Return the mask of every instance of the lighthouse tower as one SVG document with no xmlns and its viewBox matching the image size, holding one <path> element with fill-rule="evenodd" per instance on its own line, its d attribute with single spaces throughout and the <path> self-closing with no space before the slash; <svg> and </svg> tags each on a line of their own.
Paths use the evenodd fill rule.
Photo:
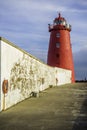
<svg viewBox="0 0 87 130">
<path fill-rule="evenodd" d="M 51 66 L 56 67 L 67 69 L 72 71 L 72 83 L 75 82 L 74 71 L 74 66 L 73 62 L 72 49 L 71 45 L 70 38 L 71 25 L 69 25 L 65 19 L 65 18 L 62 17 L 60 13 L 59 12 L 59 16 L 58 17 L 54 19 L 53 24 L 54 25 L 51 25 L 49 24 L 50 39 L 49 44 L 48 56 L 47 60 L 47 64 Z"/>
</svg>

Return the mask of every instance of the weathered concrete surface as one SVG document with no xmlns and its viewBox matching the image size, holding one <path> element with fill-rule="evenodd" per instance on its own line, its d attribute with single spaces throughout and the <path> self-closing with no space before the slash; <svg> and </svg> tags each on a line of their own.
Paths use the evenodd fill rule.
<svg viewBox="0 0 87 130">
<path fill-rule="evenodd" d="M 30 98 L 9 109 L 0 113 L 0 130 L 87 130 L 87 83 L 84 84 L 82 83 L 78 84 L 76 84 L 60 86 L 58 87 L 50 88 L 41 93 L 39 98 Z"/>
</svg>

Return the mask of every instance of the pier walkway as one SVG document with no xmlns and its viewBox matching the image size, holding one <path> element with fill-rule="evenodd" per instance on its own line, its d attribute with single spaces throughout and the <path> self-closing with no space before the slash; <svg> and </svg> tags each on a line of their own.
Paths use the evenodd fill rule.
<svg viewBox="0 0 87 130">
<path fill-rule="evenodd" d="M 0 114 L 0 130 L 87 130 L 87 83 L 74 83 L 76 84 L 71 84 L 55 87 L 50 88 L 40 93 L 39 97 L 37 98 L 32 97 L 27 99 L 24 101 L 12 107 L 5 111 L 2 111 Z"/>
</svg>

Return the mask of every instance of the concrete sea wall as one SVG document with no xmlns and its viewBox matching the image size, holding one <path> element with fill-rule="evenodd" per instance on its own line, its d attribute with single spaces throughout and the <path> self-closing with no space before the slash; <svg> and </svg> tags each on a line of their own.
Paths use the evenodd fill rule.
<svg viewBox="0 0 87 130">
<path fill-rule="evenodd" d="M 60 69 L 62 68 L 51 67 L 43 63 L 36 58 L 31 55 L 18 47 L 14 45 L 14 44 L 3 38 L 0 38 L 0 111 L 4 110 L 21 101 L 29 97 L 30 97 L 32 92 L 38 92 L 42 91 L 46 89 L 50 86 L 53 85 L 53 86 L 58 85 L 69 83 L 71 83 L 71 72 L 70 70 Z M 8 89 L 6 93 L 3 93 L 3 81 L 6 80 L 8 81 Z"/>
</svg>

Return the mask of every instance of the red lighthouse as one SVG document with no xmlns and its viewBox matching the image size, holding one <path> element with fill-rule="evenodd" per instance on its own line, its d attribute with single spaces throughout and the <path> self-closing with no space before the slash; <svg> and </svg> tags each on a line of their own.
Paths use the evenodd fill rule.
<svg viewBox="0 0 87 130">
<path fill-rule="evenodd" d="M 49 27 L 50 37 L 49 46 L 48 55 L 47 64 L 51 66 L 58 67 L 70 70 L 72 71 L 72 83 L 75 82 L 74 71 L 74 66 L 73 62 L 72 49 L 71 45 L 70 38 L 71 25 L 69 25 L 65 19 L 66 18 L 61 17 L 60 12 L 58 17 L 54 19 L 53 25 L 50 25 L 49 23 Z"/>
</svg>

